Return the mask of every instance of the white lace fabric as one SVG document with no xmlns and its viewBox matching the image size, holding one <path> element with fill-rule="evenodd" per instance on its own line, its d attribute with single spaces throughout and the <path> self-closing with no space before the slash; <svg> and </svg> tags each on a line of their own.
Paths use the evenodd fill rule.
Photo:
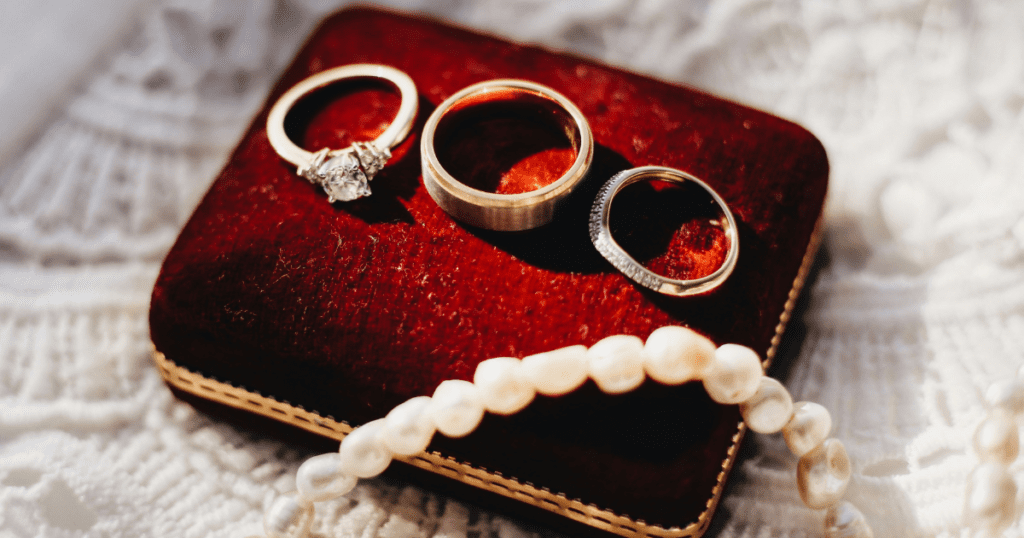
<svg viewBox="0 0 1024 538">
<path fill-rule="evenodd" d="M 845 2 L 742 0 L 689 3 L 653 0 L 574 3 L 503 0 L 433 4 L 410 0 L 397 5 L 519 40 L 572 51 L 729 97 L 800 122 L 824 142 L 832 166 L 826 221 L 826 262 L 811 290 L 802 346 L 781 371 L 793 396 L 826 405 L 855 465 L 848 498 L 863 510 L 879 537 L 960 536 L 964 482 L 975 462 L 968 439 L 984 413 L 983 392 L 992 382 L 1013 375 L 1024 359 L 1024 5 L 943 1 Z M 35 107 L 49 120 L 6 130 L 29 142 L 0 162 L 0 537 L 242 536 L 260 533 L 261 510 L 277 492 L 292 489 L 294 471 L 305 454 L 205 417 L 172 397 L 150 362 L 147 319 L 149 293 L 161 259 L 264 98 L 270 85 L 319 17 L 337 6 L 261 1 L 175 0 L 124 11 L 126 31 L 113 48 L 94 38 L 95 61 L 84 68 L 68 100 L 0 104 Z M 476 538 L 551 535 L 408 485 L 378 480 L 362 482 L 353 494 L 319 509 L 313 532 L 320 536 Z M 710 535 L 733 538 L 819 536 L 824 514 L 803 508 L 794 483 L 795 460 L 776 436 L 750 435 Z M 1019 517 L 1004 537 L 1022 537 L 1024 522 Z M 1024 462 L 1010 467 L 1024 487 Z"/>
</svg>

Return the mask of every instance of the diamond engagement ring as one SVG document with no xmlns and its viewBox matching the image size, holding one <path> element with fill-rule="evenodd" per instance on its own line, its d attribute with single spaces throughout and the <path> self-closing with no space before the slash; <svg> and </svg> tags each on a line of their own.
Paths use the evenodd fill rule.
<svg viewBox="0 0 1024 538">
<path fill-rule="evenodd" d="M 737 262 L 739 251 L 739 241 L 737 224 L 726 203 L 709 185 L 692 175 L 676 169 L 657 166 L 645 166 L 623 171 L 613 176 L 599 191 L 590 215 L 589 231 L 591 239 L 597 250 L 618 270 L 639 284 L 663 294 L 675 296 L 689 296 L 709 291 L 719 286 L 730 276 Z M 711 196 L 723 215 L 722 227 L 729 244 L 729 250 L 723 263 L 714 272 L 701 278 L 686 280 L 668 278 L 651 271 L 632 258 L 612 237 L 610 226 L 610 212 L 613 198 L 627 186 L 644 180 L 658 180 L 681 184 L 691 182 L 700 186 Z"/>
<path fill-rule="evenodd" d="M 327 70 L 306 78 L 285 92 L 272 107 L 267 118 L 267 135 L 274 150 L 283 158 L 297 167 L 297 173 L 311 182 L 322 186 L 330 202 L 354 200 L 371 194 L 368 183 L 392 156 L 390 150 L 404 140 L 410 131 L 417 113 L 417 94 L 415 84 L 407 74 L 392 67 L 375 64 L 353 64 Z M 372 78 L 381 79 L 395 86 L 400 91 L 401 103 L 393 121 L 381 135 L 369 142 L 356 142 L 347 148 L 333 150 L 326 147 L 313 153 L 300 148 L 289 138 L 285 130 L 285 118 L 299 100 L 316 90 L 342 80 L 353 78 Z"/>
<path fill-rule="evenodd" d="M 590 126 L 580 110 L 570 100 L 551 88 L 529 81 L 513 79 L 501 79 L 482 82 L 462 89 L 440 104 L 426 122 L 421 139 L 422 175 L 427 191 L 440 207 L 456 219 L 477 227 L 500 231 L 519 231 L 535 228 L 551 221 L 559 205 L 583 180 L 593 160 L 594 146 Z M 458 130 L 458 119 L 487 113 L 503 107 L 507 110 L 503 113 L 520 122 L 527 115 L 548 126 L 559 137 L 566 137 L 575 155 L 570 166 L 554 181 L 525 192 L 506 193 L 490 192 L 467 185 L 466 178 L 457 179 L 446 169 L 435 147 L 450 142 L 454 131 Z M 508 149 L 498 144 L 498 150 Z M 494 140 L 484 139 L 485 144 Z"/>
</svg>

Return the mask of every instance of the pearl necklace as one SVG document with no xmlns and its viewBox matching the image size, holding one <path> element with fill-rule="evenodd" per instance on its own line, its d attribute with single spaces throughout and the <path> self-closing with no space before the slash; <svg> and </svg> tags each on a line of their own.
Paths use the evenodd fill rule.
<svg viewBox="0 0 1024 538">
<path fill-rule="evenodd" d="M 1024 366 L 1021 366 L 1016 378 L 997 382 L 990 387 L 986 394 L 986 399 L 989 406 L 988 414 L 976 428 L 973 438 L 973 446 L 980 462 L 968 477 L 965 498 L 964 523 L 975 529 L 979 536 L 997 536 L 1011 524 L 1016 514 L 1016 497 L 1018 488 L 1008 467 L 1017 459 L 1019 452 L 1019 432 L 1016 419 L 1024 413 Z"/>
<path fill-rule="evenodd" d="M 828 436 L 833 422 L 826 408 L 811 402 L 794 402 L 782 383 L 763 375 L 761 359 L 752 349 L 729 343 L 716 348 L 709 339 L 685 327 L 667 326 L 654 330 L 645 343 L 636 336 L 618 335 L 605 338 L 588 349 L 580 344 L 522 358 L 500 357 L 479 363 L 472 382 L 452 380 L 442 382 L 431 397 L 419 395 L 395 407 L 387 416 L 354 429 L 342 441 L 339 451 L 312 457 L 299 467 L 296 478 L 297 491 L 277 497 L 264 514 L 264 528 L 268 538 L 306 538 L 314 517 L 314 503 L 337 498 L 351 491 L 359 478 L 375 477 L 386 469 L 395 455 L 410 456 L 426 449 L 436 431 L 453 438 L 466 436 L 478 426 L 485 412 L 507 415 L 523 410 L 538 394 L 556 397 L 574 391 L 590 377 L 604 393 L 619 394 L 635 390 L 647 376 L 660 383 L 672 385 L 701 380 L 709 396 L 719 404 L 737 404 L 748 429 L 765 434 L 781 432 L 789 449 L 799 458 L 796 480 L 801 499 L 809 508 L 826 510 L 824 536 L 828 538 L 874 538 L 861 511 L 841 499 L 850 481 L 851 465 L 843 443 Z M 1015 401 L 1024 406 L 1024 393 Z M 1016 428 L 1012 455 L 1016 456 Z M 983 445 L 990 446 L 986 432 Z"/>
</svg>

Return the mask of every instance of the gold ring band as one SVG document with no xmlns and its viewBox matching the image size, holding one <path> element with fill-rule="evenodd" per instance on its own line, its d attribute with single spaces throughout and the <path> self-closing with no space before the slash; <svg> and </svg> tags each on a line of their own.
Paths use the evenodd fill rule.
<svg viewBox="0 0 1024 538">
<path fill-rule="evenodd" d="M 552 220 L 560 204 L 585 177 L 593 160 L 593 138 L 589 124 L 579 109 L 567 98 L 549 87 L 529 81 L 514 79 L 498 79 L 471 85 L 456 93 L 440 104 L 427 120 L 421 139 L 422 172 L 424 183 L 429 193 L 442 209 L 458 220 L 477 227 L 500 231 L 517 231 L 530 229 L 546 224 Z M 563 126 L 574 147 L 577 155 L 571 166 L 555 181 L 536 190 L 514 194 L 501 194 L 479 190 L 469 186 L 454 177 L 442 166 L 435 149 L 435 140 L 440 122 L 447 114 L 485 103 L 524 100 L 550 107 L 561 113 L 567 120 Z"/>
</svg>

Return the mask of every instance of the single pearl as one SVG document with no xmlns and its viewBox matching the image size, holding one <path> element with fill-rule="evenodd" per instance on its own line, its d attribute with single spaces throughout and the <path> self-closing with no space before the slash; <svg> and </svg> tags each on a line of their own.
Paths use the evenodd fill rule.
<svg viewBox="0 0 1024 538">
<path fill-rule="evenodd" d="M 651 333 L 645 345 L 645 369 L 651 378 L 661 383 L 672 385 L 682 384 L 688 381 L 702 379 L 707 369 L 712 363 L 716 349 L 713 343 L 707 338 L 686 327 L 672 326 L 664 326 Z"/>
<path fill-rule="evenodd" d="M 425 396 L 418 396 L 410 399 L 397 406 L 385 417 L 383 427 L 381 431 L 381 439 L 385 446 L 394 454 L 406 456 L 417 454 L 425 450 L 431 441 L 436 430 L 434 425 L 427 413 L 432 398 Z"/>
<path fill-rule="evenodd" d="M 800 458 L 797 469 L 797 482 L 800 495 L 806 505 L 813 509 L 824 509 L 839 501 L 849 485 L 851 470 L 850 461 L 844 446 L 841 442 L 835 439 L 827 439 L 817 447 L 813 449 Z"/>
<path fill-rule="evenodd" d="M 264 530 L 268 538 L 303 538 L 307 536 L 313 520 L 314 508 L 311 503 L 303 503 L 294 491 L 279 496 L 266 511 L 263 518 Z"/>
<path fill-rule="evenodd" d="M 522 376 L 535 388 L 538 393 L 550 396 L 559 396 L 573 391 L 585 382 L 588 374 L 588 363 L 586 357 L 586 346 L 577 345 L 528 356 L 522 359 Z"/>
<path fill-rule="evenodd" d="M 791 396 L 781 383 L 771 377 L 762 377 L 756 393 L 751 398 L 740 404 L 740 412 L 747 426 L 753 431 L 760 433 L 769 434 L 778 432 L 789 422 L 793 415 L 793 404 Z"/>
<path fill-rule="evenodd" d="M 478 365 L 474 377 L 474 384 L 478 387 L 481 400 L 487 410 L 499 414 L 507 415 L 516 413 L 524 408 L 534 399 L 536 391 L 530 383 L 524 379 L 521 370 L 522 364 L 519 359 L 508 357 L 501 357 L 483 361 Z"/>
<path fill-rule="evenodd" d="M 626 335 L 615 335 L 604 338 L 592 346 L 586 353 L 589 366 L 589 374 L 601 390 L 608 394 L 619 394 L 633 390 L 643 382 L 645 376 L 644 367 L 644 345 L 642 340 L 636 336 Z"/>
<path fill-rule="evenodd" d="M 991 461 L 1008 465 L 1016 459 L 1019 453 L 1019 437 L 1017 424 L 1012 415 L 1000 407 L 992 410 L 986 418 L 978 425 L 973 438 L 973 445 L 981 461 Z"/>
<path fill-rule="evenodd" d="M 829 412 L 821 405 L 811 402 L 799 402 L 794 405 L 792 418 L 782 429 L 785 442 L 793 454 L 800 457 L 823 442 L 828 436 L 833 426 Z"/>
<path fill-rule="evenodd" d="M 825 538 L 873 538 L 873 533 L 864 516 L 854 505 L 846 501 L 842 501 L 832 506 L 827 510 L 825 520 Z"/>
<path fill-rule="evenodd" d="M 1024 413 L 1024 380 L 1018 379 L 1007 379 L 994 383 L 986 392 L 986 400 L 992 408 L 1001 408 L 1010 413 L 1015 414 L 1019 414 Z"/>
<path fill-rule="evenodd" d="M 307 460 L 299 467 L 296 477 L 296 485 L 300 499 L 307 503 L 324 501 L 340 497 L 353 489 L 357 482 L 357 478 L 343 473 L 341 469 L 341 458 L 339 453 L 334 452 L 315 456 Z"/>
<path fill-rule="evenodd" d="M 456 438 L 465 436 L 472 432 L 481 421 L 485 411 L 476 386 L 472 383 L 461 380 L 448 380 L 441 383 L 435 391 L 428 412 L 437 430 L 449 437 Z"/>
<path fill-rule="evenodd" d="M 1005 466 L 995 463 L 987 462 L 979 465 L 968 477 L 965 501 L 965 511 L 964 518 L 967 525 L 978 531 L 987 531 L 993 534 L 998 534 L 1012 522 L 1014 516 L 1017 488 L 1012 476 Z"/>
<path fill-rule="evenodd" d="M 380 438 L 380 433 L 384 423 L 384 419 L 378 419 L 356 428 L 343 439 L 339 450 L 342 472 L 349 475 L 361 478 L 367 478 L 377 476 L 385 470 L 392 460 L 392 453 L 383 443 Z"/>
<path fill-rule="evenodd" d="M 724 344 L 717 349 L 711 365 L 705 374 L 704 383 L 705 390 L 714 401 L 724 404 L 735 404 L 745 401 L 754 395 L 757 390 L 763 372 L 760 360 L 756 353 L 749 348 L 734 344 Z"/>
</svg>

